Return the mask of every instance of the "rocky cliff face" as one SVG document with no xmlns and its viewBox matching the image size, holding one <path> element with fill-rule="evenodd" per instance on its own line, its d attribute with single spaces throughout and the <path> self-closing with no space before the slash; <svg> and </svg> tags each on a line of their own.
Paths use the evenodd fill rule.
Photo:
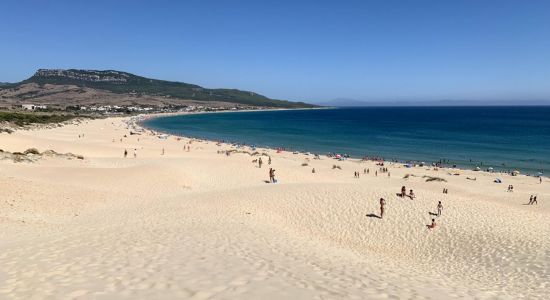
<svg viewBox="0 0 550 300">
<path fill-rule="evenodd" d="M 79 70 L 52 69 L 39 69 L 33 76 L 40 77 L 62 77 L 76 80 L 80 80 L 92 82 L 107 82 L 124 83 L 128 81 L 128 74 L 122 72 L 112 71 Z"/>
</svg>

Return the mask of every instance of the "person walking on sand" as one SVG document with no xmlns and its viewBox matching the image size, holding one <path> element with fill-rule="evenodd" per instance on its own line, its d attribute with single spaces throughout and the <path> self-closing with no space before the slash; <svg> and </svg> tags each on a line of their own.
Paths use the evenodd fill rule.
<svg viewBox="0 0 550 300">
<path fill-rule="evenodd" d="M 126 148 L 124 151 L 124 158 L 127 158 L 128 152 Z"/>
<path fill-rule="evenodd" d="M 537 196 L 534 196 L 532 204 L 537 204 L 538 206 L 537 200 Z"/>
<path fill-rule="evenodd" d="M 440 202 L 442 201 L 439 201 L 437 207 L 437 216 L 441 216 L 442 211 L 443 207 L 442 203 Z"/>
<path fill-rule="evenodd" d="M 261 156 L 258 161 L 258 164 L 259 168 L 262 168 L 262 162 L 263 164 Z"/>
<path fill-rule="evenodd" d="M 380 218 L 382 219 L 384 215 L 385 203 L 386 205 L 386 203 L 384 198 L 380 198 Z"/>
<path fill-rule="evenodd" d="M 271 165 L 271 158 L 269 155 L 268 160 L 268 165 Z"/>
</svg>

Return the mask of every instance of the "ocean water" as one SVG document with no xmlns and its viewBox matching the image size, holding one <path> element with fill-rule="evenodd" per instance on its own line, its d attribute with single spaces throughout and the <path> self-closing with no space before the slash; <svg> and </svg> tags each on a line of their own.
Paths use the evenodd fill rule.
<svg viewBox="0 0 550 300">
<path fill-rule="evenodd" d="M 200 114 L 157 118 L 145 121 L 144 125 L 155 130 L 179 135 L 272 147 L 284 147 L 288 149 L 323 154 L 330 152 L 350 155 L 355 157 L 376 156 L 403 161 L 414 161 L 430 163 L 444 160 L 447 164 L 467 168 L 479 166 L 483 169 L 492 167 L 496 170 L 519 170 L 531 174 L 550 169 L 550 107 L 371 107 L 367 108 L 343 108 L 312 110 L 267 111 Z"/>
</svg>

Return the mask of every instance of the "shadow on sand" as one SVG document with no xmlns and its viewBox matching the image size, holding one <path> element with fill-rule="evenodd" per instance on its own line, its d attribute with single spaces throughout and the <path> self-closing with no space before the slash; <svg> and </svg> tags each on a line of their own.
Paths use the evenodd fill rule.
<svg viewBox="0 0 550 300">
<path fill-rule="evenodd" d="M 381 217 L 375 214 L 371 213 L 372 214 L 368 214 L 365 216 L 372 218 L 377 218 L 381 219 Z"/>
</svg>

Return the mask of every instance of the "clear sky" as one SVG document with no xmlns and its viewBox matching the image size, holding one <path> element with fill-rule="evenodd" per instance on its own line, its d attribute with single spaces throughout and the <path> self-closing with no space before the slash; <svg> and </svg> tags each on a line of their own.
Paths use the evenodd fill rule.
<svg viewBox="0 0 550 300">
<path fill-rule="evenodd" d="M 222 87 L 252 90 L 273 98 L 312 101 L 346 98 L 365 100 L 428 100 L 451 99 L 474 100 L 550 99 L 550 0 L 481 0 L 469 1 L 465 0 L 287 1 L 151 1 L 3 0 L 0 6 L 0 81 L 15 82 L 29 77 L 39 68 L 115 69 L 153 78 L 187 82 L 213 88 Z"/>
</svg>

